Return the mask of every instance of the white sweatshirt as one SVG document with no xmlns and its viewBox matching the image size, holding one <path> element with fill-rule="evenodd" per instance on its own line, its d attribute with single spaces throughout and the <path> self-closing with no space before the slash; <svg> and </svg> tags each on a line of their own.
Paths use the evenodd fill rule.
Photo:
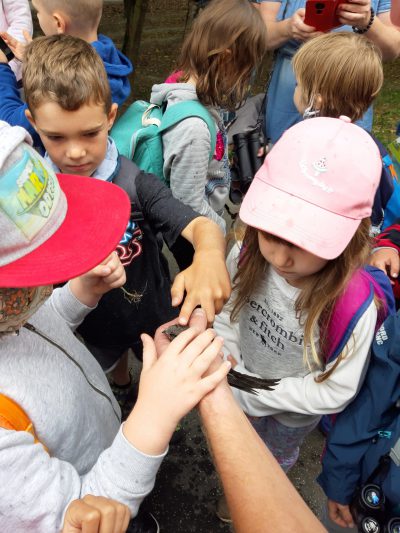
<svg viewBox="0 0 400 533">
<path fill-rule="evenodd" d="M 293 287 L 271 269 L 268 269 L 266 275 L 240 312 L 239 322 L 230 323 L 231 303 L 236 295 L 233 294 L 221 313 L 216 317 L 214 328 L 225 340 L 224 350 L 226 355 L 231 353 L 238 362 L 236 369 L 240 372 L 265 378 L 282 378 L 278 386 L 272 391 L 260 391 L 257 396 L 233 388 L 235 397 L 247 414 L 258 417 L 272 415 L 281 423 L 291 427 L 299 427 L 311 424 L 322 415 L 340 412 L 349 404 L 359 391 L 369 362 L 370 348 L 373 339 L 377 316 L 376 305 L 372 302 L 359 321 L 343 353 L 347 354 L 330 376 L 320 384 L 314 380 L 321 372 L 317 369 L 311 372 L 303 362 L 303 330 L 295 316 L 294 306 L 299 290 Z M 235 245 L 228 257 L 228 268 L 232 278 L 236 273 L 239 248 Z M 327 364 L 327 370 L 335 363 Z"/>
</svg>

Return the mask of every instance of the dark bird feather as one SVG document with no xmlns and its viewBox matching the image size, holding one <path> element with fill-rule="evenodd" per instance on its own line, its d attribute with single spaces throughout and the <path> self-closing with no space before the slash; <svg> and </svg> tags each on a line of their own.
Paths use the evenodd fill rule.
<svg viewBox="0 0 400 533">
<path fill-rule="evenodd" d="M 243 374 L 232 369 L 230 369 L 227 377 L 229 385 L 230 385 L 236 388 L 252 394 L 258 395 L 259 393 L 257 389 L 267 390 L 269 391 L 274 389 L 280 381 L 280 379 L 265 379 Z M 167 328 L 163 332 L 171 342 L 175 338 L 182 332 L 189 327 L 176 324 Z"/>
</svg>

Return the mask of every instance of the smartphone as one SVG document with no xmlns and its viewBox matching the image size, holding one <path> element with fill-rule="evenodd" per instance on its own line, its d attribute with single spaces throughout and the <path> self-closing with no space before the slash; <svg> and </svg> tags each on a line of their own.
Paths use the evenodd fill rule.
<svg viewBox="0 0 400 533">
<path fill-rule="evenodd" d="M 14 55 L 10 48 L 8 46 L 6 42 L 0 37 L 0 50 L 4 53 L 6 57 L 8 62 L 12 60 L 14 57 Z"/>
<path fill-rule="evenodd" d="M 308 25 L 313 27 L 318 31 L 325 32 L 342 25 L 337 16 L 337 9 L 339 4 L 343 3 L 343 0 L 307 0 L 306 5 L 305 17 L 304 22 Z"/>
</svg>

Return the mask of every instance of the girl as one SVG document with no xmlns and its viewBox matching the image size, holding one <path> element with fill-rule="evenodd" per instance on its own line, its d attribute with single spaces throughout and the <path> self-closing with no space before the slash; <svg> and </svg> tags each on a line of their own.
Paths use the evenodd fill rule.
<svg viewBox="0 0 400 533">
<path fill-rule="evenodd" d="M 292 57 L 302 43 L 313 39 L 321 33 L 314 30 L 316 29 L 304 23 L 306 0 L 252 0 L 256 2 L 268 30 L 268 48 L 275 51 L 275 61 L 271 81 L 268 86 L 266 113 L 266 124 L 267 136 L 274 144 L 286 129 L 302 119 L 293 104 L 293 95 L 295 87 L 295 82 L 291 62 Z M 339 4 L 337 12 L 340 21 L 343 25 L 342 30 L 361 33 L 379 46 L 386 61 L 395 58 L 398 53 L 398 31 L 390 22 L 390 0 L 346 0 Z M 361 126 L 370 131 L 372 127 L 373 111 L 370 107 L 360 122 Z"/>
<path fill-rule="evenodd" d="M 25 41 L 25 32 L 31 36 L 33 30 L 31 12 L 28 0 L 19 0 L 18 2 L 14 0 L 1 0 L 0 5 L 0 32 L 6 32 L 19 40 Z M 13 60 L 10 65 L 16 76 L 18 81 L 21 79 L 21 64 L 19 61 Z"/>
<path fill-rule="evenodd" d="M 183 46 L 178 68 L 180 75 L 177 83 L 166 83 L 153 86 L 151 100 L 152 104 L 171 106 L 179 102 L 197 100 L 206 106 L 214 120 L 219 131 L 214 155 L 210 161 L 211 137 L 207 126 L 202 119 L 196 117 L 186 118 L 163 134 L 164 164 L 164 175 L 169 180 L 173 195 L 201 214 L 215 220 L 225 232 L 225 222 L 222 216 L 229 189 L 230 177 L 227 156 L 226 136 L 220 108 L 233 110 L 246 96 L 249 80 L 254 67 L 260 63 L 266 49 L 266 29 L 260 16 L 252 4 L 242 0 L 214 0 L 197 18 Z"/>
<path fill-rule="evenodd" d="M 302 440 L 317 424 L 322 414 L 341 412 L 357 393 L 365 371 L 377 317 L 377 306 L 373 297 L 366 301 L 358 320 L 349 321 L 348 340 L 338 356 L 329 360 L 331 339 L 330 321 L 335 306 L 346 290 L 350 298 L 358 298 L 354 280 L 369 255 L 369 216 L 381 169 L 380 153 L 371 137 L 345 117 L 341 119 L 319 118 L 301 123 L 289 129 L 273 148 L 253 181 L 241 207 L 240 216 L 247 226 L 240 257 L 235 245 L 228 259 L 235 290 L 230 301 L 215 321 L 215 330 L 225 338 L 226 352 L 238 371 L 267 378 L 280 378 L 280 384 L 273 391 L 259 391 L 257 396 L 235 389 L 234 394 L 259 434 L 286 472 L 295 464 Z"/>
<path fill-rule="evenodd" d="M 383 81 L 383 72 L 380 52 L 378 48 L 362 36 L 345 32 L 338 32 L 317 37 L 303 45 L 293 58 L 293 68 L 297 84 L 294 94 L 294 102 L 298 111 L 303 117 L 322 116 L 336 118 L 343 114 L 355 121 L 359 119 L 371 105 L 381 89 Z M 381 179 L 375 197 L 371 217 L 373 235 L 378 235 L 398 218 L 400 211 L 400 189 L 390 157 L 384 147 L 375 139 L 381 152 L 383 163 Z M 370 263 L 385 271 L 389 265 L 391 275 L 398 275 L 397 255 L 392 248 L 380 245 L 380 249 L 375 249 L 370 259 Z"/>
</svg>

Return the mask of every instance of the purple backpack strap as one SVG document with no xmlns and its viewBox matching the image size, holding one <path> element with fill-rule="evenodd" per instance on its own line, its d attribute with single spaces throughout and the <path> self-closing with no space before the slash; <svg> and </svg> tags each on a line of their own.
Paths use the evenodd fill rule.
<svg viewBox="0 0 400 533">
<path fill-rule="evenodd" d="M 350 280 L 346 289 L 335 305 L 328 325 L 326 334 L 327 344 L 326 361 L 327 363 L 333 360 L 342 352 L 357 324 L 371 303 L 375 295 L 383 302 L 378 314 L 376 329 L 377 331 L 387 314 L 387 310 L 385 294 L 378 282 L 365 269 L 360 269 L 355 272 Z"/>
</svg>

